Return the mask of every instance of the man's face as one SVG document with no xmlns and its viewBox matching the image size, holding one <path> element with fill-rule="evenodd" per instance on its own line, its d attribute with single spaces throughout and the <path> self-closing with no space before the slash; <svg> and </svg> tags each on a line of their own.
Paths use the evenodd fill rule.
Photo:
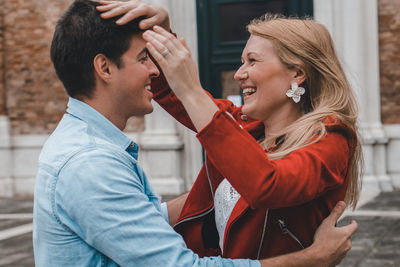
<svg viewBox="0 0 400 267">
<path fill-rule="evenodd" d="M 149 58 L 145 44 L 146 43 L 142 38 L 140 33 L 132 37 L 130 48 L 122 55 L 121 60 L 122 63 L 119 69 L 115 68 L 113 78 L 114 86 L 114 93 L 113 98 L 121 113 L 122 116 L 126 116 L 128 118 L 131 116 L 140 116 L 153 112 L 153 107 L 151 103 L 152 95 L 150 91 L 151 79 L 159 75 L 159 71 L 153 61 Z"/>
</svg>

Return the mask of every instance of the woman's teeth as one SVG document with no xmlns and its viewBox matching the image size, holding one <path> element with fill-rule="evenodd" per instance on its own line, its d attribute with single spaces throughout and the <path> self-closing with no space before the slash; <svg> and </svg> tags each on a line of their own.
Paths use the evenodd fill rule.
<svg viewBox="0 0 400 267">
<path fill-rule="evenodd" d="M 256 89 L 254 88 L 247 88 L 243 89 L 243 95 L 246 96 L 250 95 L 256 92 Z"/>
<path fill-rule="evenodd" d="M 145 90 L 147 90 L 151 91 L 151 85 L 147 85 L 143 88 L 145 88 Z"/>
</svg>

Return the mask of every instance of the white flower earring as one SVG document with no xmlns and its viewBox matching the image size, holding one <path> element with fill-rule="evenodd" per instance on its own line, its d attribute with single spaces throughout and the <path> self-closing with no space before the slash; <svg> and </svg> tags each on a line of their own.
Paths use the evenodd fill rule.
<svg viewBox="0 0 400 267">
<path fill-rule="evenodd" d="M 305 89 L 303 87 L 299 87 L 297 83 L 295 82 L 294 81 L 291 85 L 291 89 L 288 89 L 286 93 L 286 95 L 290 98 L 292 98 L 295 103 L 296 103 L 300 102 L 301 98 L 301 94 L 302 96 L 305 92 Z"/>
</svg>

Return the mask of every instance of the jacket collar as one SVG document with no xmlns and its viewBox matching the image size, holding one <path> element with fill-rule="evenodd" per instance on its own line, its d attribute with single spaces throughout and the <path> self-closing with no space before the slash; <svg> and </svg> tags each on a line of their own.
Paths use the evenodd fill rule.
<svg viewBox="0 0 400 267">
<path fill-rule="evenodd" d="M 262 121 L 252 121 L 248 123 L 244 125 L 243 125 L 245 130 L 247 131 L 257 140 L 264 136 L 265 127 Z"/>
</svg>

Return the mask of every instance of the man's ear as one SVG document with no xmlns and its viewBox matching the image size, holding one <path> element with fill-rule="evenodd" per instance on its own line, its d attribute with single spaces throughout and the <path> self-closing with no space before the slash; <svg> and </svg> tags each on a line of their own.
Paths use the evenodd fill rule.
<svg viewBox="0 0 400 267">
<path fill-rule="evenodd" d="M 111 62 L 105 55 L 101 54 L 97 54 L 93 60 L 93 63 L 95 71 L 98 77 L 106 83 L 110 82 L 111 80 L 112 75 L 111 66 L 112 63 Z"/>
</svg>

